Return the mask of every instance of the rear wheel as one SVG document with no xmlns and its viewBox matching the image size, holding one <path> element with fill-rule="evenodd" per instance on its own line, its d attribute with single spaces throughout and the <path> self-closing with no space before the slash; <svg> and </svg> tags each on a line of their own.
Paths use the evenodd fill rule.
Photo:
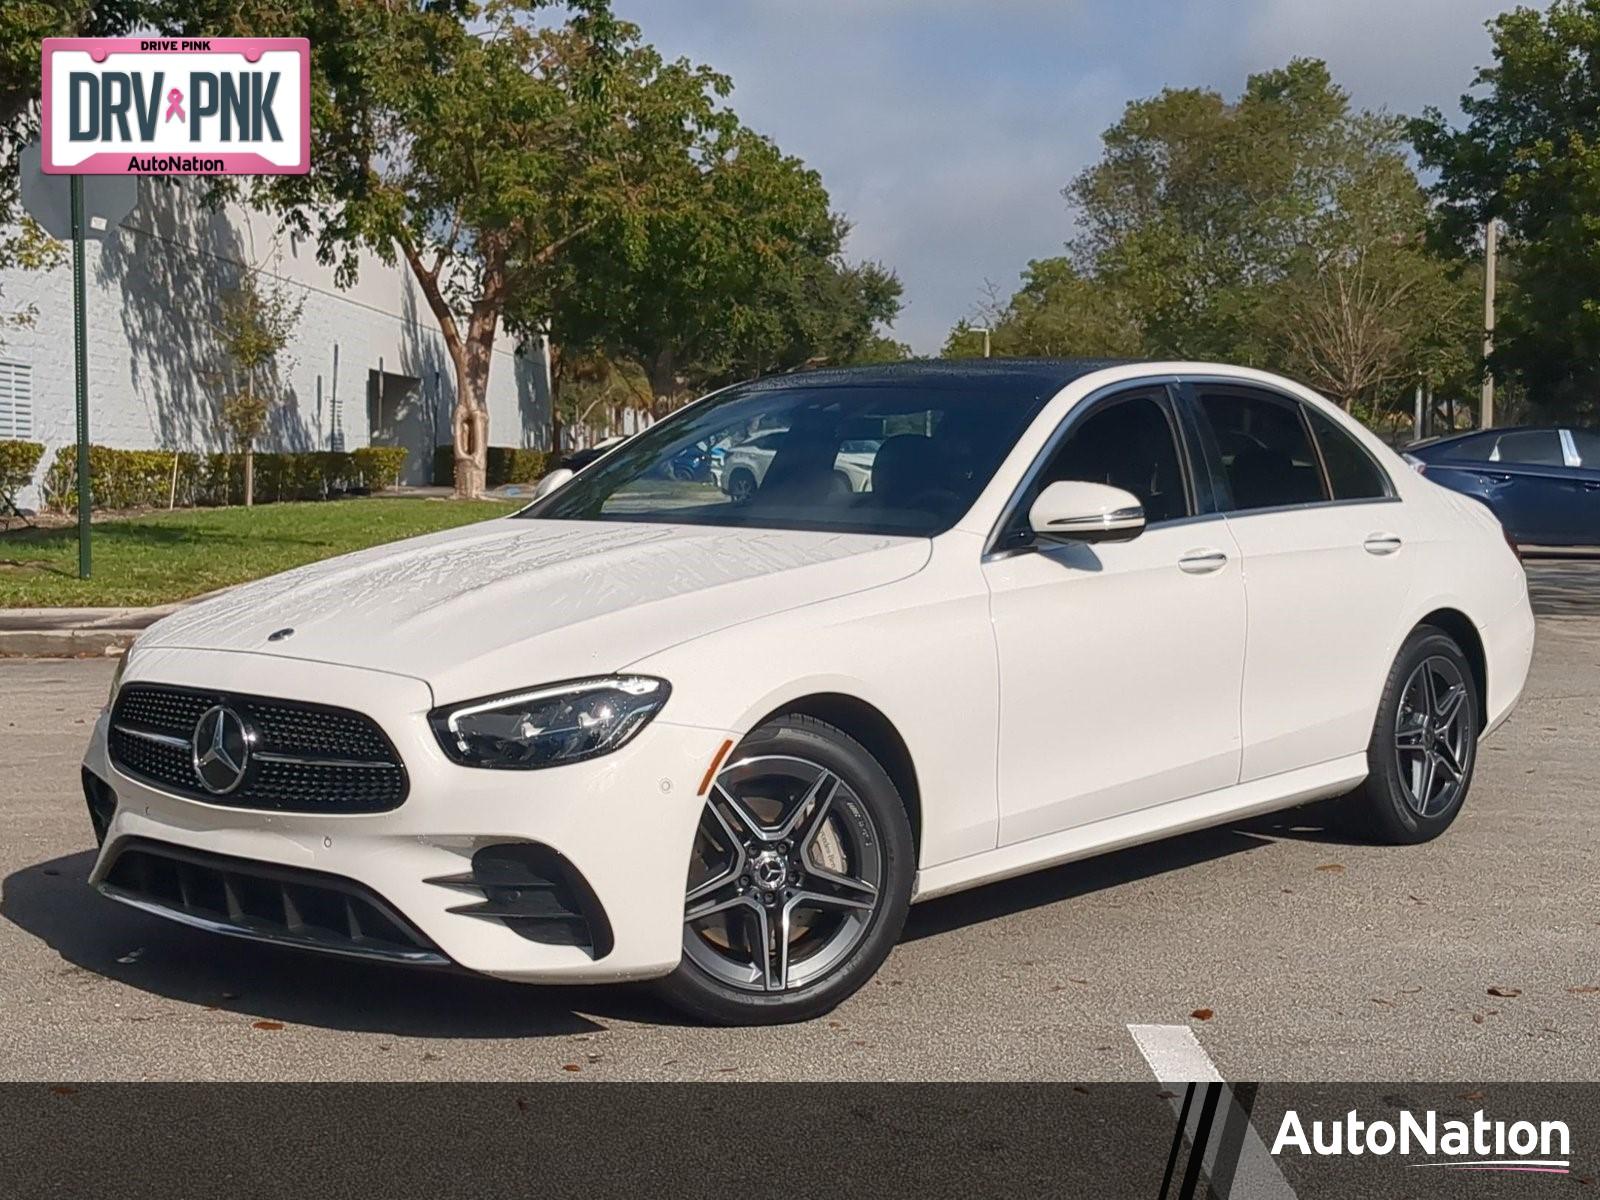
<svg viewBox="0 0 1600 1200">
<path fill-rule="evenodd" d="M 1454 821 L 1466 798 L 1474 771 L 1481 702 L 1470 664 L 1456 642 L 1439 629 L 1423 625 L 1407 639 L 1388 677 L 1368 750 L 1369 778 L 1350 798 L 1350 817 L 1361 833 L 1379 841 L 1401 844 L 1420 843 L 1438 836 Z"/>
<path fill-rule="evenodd" d="M 862 985 L 878 969 L 899 936 L 909 903 L 914 861 L 911 830 L 904 805 L 886 771 L 860 744 L 838 729 L 809 717 L 790 715 L 764 725 L 744 740 L 715 779 L 697 833 L 687 886 L 682 962 L 659 988 L 669 1001 L 695 1018 L 721 1024 L 767 1024 L 807 1019 L 827 1012 Z"/>
</svg>

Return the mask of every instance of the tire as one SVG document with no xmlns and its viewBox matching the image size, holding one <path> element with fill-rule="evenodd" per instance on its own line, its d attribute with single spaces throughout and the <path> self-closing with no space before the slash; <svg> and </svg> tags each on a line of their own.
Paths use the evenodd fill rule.
<svg viewBox="0 0 1600 1200">
<path fill-rule="evenodd" d="M 746 504 L 752 500 L 759 487 L 754 476 L 748 469 L 738 468 L 729 475 L 727 492 L 733 504 Z"/>
<path fill-rule="evenodd" d="M 675 972 L 655 986 L 666 1001 L 695 1020 L 722 1025 L 764 1025 L 807 1020 L 829 1012 L 871 978 L 894 947 L 906 919 L 915 868 L 913 837 L 905 805 L 886 771 L 859 743 L 837 728 L 810 717 L 787 714 L 754 730 L 729 757 L 711 791 L 697 836 L 686 891 L 683 958 Z"/>
<path fill-rule="evenodd" d="M 1368 750 L 1369 775 L 1365 783 L 1347 798 L 1344 814 L 1352 831 L 1374 841 L 1391 844 L 1417 844 L 1435 839 L 1453 823 L 1468 795 L 1476 761 L 1477 739 L 1482 727 L 1482 702 L 1471 666 L 1459 645 L 1441 629 L 1424 625 L 1413 631 L 1402 647 L 1386 681 Z M 1425 704 L 1430 712 L 1425 721 L 1420 714 Z"/>
</svg>

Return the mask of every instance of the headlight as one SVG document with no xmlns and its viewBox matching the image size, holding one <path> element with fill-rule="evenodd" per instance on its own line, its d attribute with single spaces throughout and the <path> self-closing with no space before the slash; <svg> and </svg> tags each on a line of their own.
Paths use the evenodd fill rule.
<svg viewBox="0 0 1600 1200">
<path fill-rule="evenodd" d="M 665 704 L 671 689 L 666 681 L 650 677 L 628 676 L 577 681 L 473 701 L 436 710 L 429 717 L 439 743 L 449 757 L 462 765 L 485 768 L 534 769 L 581 761 L 612 752 L 629 742 Z"/>
</svg>

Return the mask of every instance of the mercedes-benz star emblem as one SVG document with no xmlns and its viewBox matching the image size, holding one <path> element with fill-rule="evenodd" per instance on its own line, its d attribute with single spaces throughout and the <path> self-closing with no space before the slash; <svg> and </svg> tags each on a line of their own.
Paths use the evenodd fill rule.
<svg viewBox="0 0 1600 1200">
<path fill-rule="evenodd" d="M 223 705 L 216 705 L 202 714 L 196 723 L 192 740 L 192 760 L 195 771 L 202 785 L 213 794 L 225 794 L 235 789 L 245 777 L 249 759 L 250 734 L 242 718 L 231 709 Z"/>
</svg>

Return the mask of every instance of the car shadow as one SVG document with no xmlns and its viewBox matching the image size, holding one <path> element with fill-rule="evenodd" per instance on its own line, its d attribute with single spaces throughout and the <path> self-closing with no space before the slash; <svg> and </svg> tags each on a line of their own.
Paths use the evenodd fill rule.
<svg viewBox="0 0 1600 1200">
<path fill-rule="evenodd" d="M 120 983 L 187 1004 L 268 1020 L 345 1031 L 447 1039 L 526 1038 L 596 1032 L 606 1027 L 587 1015 L 664 1025 L 680 1019 L 641 987 L 532 987 L 459 971 L 393 966 L 283 948 L 194 930 L 110 900 L 85 885 L 96 855 L 85 851 L 25 867 L 0 881 L 0 916 L 45 943 L 68 963 Z"/>
<path fill-rule="evenodd" d="M 1008 916 L 1260 848 L 1281 839 L 1350 844 L 1357 840 L 1342 832 L 1333 818 L 1333 805 L 1323 802 L 1078 860 L 915 905 L 911 908 L 902 941 L 912 941 L 945 933 L 961 927 Z"/>
<path fill-rule="evenodd" d="M 0 917 L 40 940 L 75 967 L 140 990 L 184 1003 L 265 1020 L 344 1031 L 447 1040 L 565 1036 L 604 1030 L 598 1019 L 681 1025 L 685 1020 L 639 985 L 544 987 L 515 984 L 461 971 L 401 967 L 298 951 L 195 930 L 109 900 L 85 885 L 96 855 L 88 850 L 35 864 L 0 879 Z M 1281 838 L 1346 842 L 1322 809 L 1307 807 L 1118 851 L 988 885 L 912 907 L 902 941 L 914 941 L 1258 848 Z"/>
</svg>

